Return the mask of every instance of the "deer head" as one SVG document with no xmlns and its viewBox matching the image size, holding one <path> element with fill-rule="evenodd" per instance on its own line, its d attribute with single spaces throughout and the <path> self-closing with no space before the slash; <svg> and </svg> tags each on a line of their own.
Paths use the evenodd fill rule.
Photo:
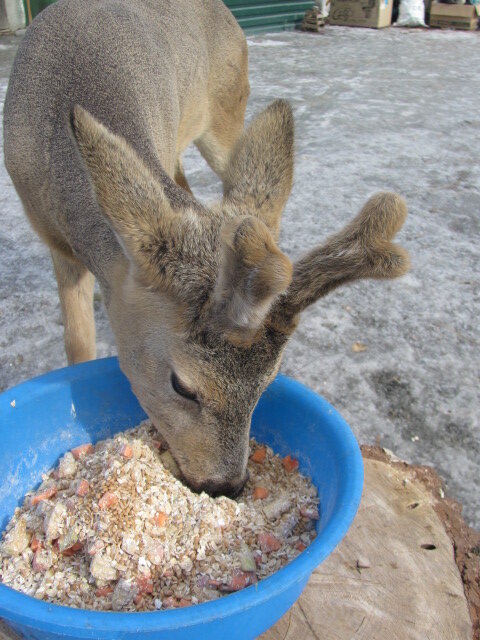
<svg viewBox="0 0 480 640">
<path fill-rule="evenodd" d="M 122 251 L 112 271 L 108 310 L 117 343 L 120 363 L 140 402 L 168 444 L 187 482 L 196 490 L 235 495 L 245 482 L 251 414 L 260 396 L 277 373 L 285 344 L 295 328 L 301 311 L 337 287 L 360 278 L 394 278 L 406 272 L 409 264 L 407 251 L 390 242 L 405 220 L 406 206 L 398 195 L 383 192 L 372 197 L 349 225 L 293 265 L 277 246 L 281 215 L 292 187 L 294 126 L 291 109 L 285 101 L 275 101 L 256 118 L 234 147 L 224 178 L 224 200 L 207 209 L 165 175 L 155 176 L 123 139 L 110 132 L 80 107 L 74 108 L 73 130 L 101 210 L 115 234 Z"/>
</svg>

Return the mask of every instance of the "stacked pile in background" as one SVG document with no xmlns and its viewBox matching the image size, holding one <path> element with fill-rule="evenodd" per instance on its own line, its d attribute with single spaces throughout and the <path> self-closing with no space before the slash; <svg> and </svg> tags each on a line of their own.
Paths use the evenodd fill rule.
<svg viewBox="0 0 480 640">
<path fill-rule="evenodd" d="M 431 27 L 467 30 L 473 30 L 477 29 L 480 12 L 480 4 L 451 3 L 443 1 L 441 2 L 432 2 L 430 10 L 430 19 L 429 23 Z"/>
<path fill-rule="evenodd" d="M 379 28 L 391 26 L 392 16 L 393 0 L 332 0 L 328 22 L 330 24 L 362 27 Z"/>
<path fill-rule="evenodd" d="M 465 4 L 465 1 L 445 0 L 436 1 L 428 0 L 401 0 L 397 2 L 393 0 L 331 0 L 331 6 L 328 20 L 329 24 L 362 27 L 379 28 L 388 27 L 394 22 L 397 26 L 416 27 L 424 27 L 428 25 L 432 27 L 467 30 L 473 30 L 477 28 L 480 15 L 480 3 Z"/>
</svg>

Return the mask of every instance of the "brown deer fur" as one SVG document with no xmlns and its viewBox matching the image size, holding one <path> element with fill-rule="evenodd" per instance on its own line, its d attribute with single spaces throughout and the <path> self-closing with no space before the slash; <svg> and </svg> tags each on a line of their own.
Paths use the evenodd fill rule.
<svg viewBox="0 0 480 640">
<path fill-rule="evenodd" d="M 268 106 L 244 132 L 244 114 L 249 91 L 246 40 L 233 17 L 220 0 L 61 0 L 43 11 L 28 30 L 15 59 L 4 111 L 5 162 L 31 223 L 51 250 L 64 320 L 66 352 L 70 363 L 95 358 L 95 336 L 92 306 L 94 278 L 100 283 L 117 345 L 120 364 L 140 402 L 169 445 L 187 481 L 196 489 L 235 494 L 245 481 L 251 414 L 261 394 L 279 370 L 282 352 L 302 310 L 339 285 L 360 278 L 392 278 L 408 270 L 407 252 L 390 242 L 404 221 L 407 208 L 399 196 L 387 193 L 373 196 L 349 226 L 293 265 L 277 246 L 280 218 L 292 186 L 294 126 L 290 105 L 280 99 Z M 181 153 L 193 141 L 224 183 L 224 199 L 207 209 L 190 193 L 181 162 Z"/>
</svg>

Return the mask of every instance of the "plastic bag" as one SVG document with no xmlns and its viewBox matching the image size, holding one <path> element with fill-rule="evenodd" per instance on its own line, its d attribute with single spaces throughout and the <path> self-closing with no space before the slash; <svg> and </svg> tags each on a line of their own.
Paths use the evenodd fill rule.
<svg viewBox="0 0 480 640">
<path fill-rule="evenodd" d="M 399 16 L 395 26 L 412 27 L 420 26 L 422 27 L 426 27 L 425 20 L 425 6 L 423 0 L 400 0 Z"/>
<path fill-rule="evenodd" d="M 330 1 L 328 0 L 315 0 L 315 6 L 319 8 L 320 12 L 320 16 L 324 18 L 328 16 L 331 4 L 330 6 Z"/>
</svg>

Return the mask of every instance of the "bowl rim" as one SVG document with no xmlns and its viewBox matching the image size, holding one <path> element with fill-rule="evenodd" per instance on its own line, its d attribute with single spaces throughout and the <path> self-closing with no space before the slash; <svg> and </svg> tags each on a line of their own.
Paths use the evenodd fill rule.
<svg viewBox="0 0 480 640">
<path fill-rule="evenodd" d="M 337 411 L 323 398 L 299 382 L 280 373 L 272 383 L 281 391 L 287 391 L 308 404 L 317 413 L 327 414 L 329 426 L 337 442 L 336 458 L 348 460 L 344 473 L 340 481 L 339 498 L 342 508 L 335 513 L 314 541 L 298 556 L 274 574 L 247 588 L 215 600 L 183 608 L 134 613 L 125 613 L 79 609 L 38 600 L 0 583 L 0 615 L 8 620 L 38 628 L 45 626 L 51 629 L 84 632 L 85 637 L 91 637 L 91 631 L 112 632 L 156 632 L 189 627 L 215 619 L 225 618 L 260 604 L 289 589 L 293 584 L 303 582 L 313 571 L 333 550 L 344 536 L 353 520 L 359 505 L 363 488 L 363 461 L 357 441 L 349 426 Z M 62 382 L 86 379 L 93 373 L 119 373 L 120 369 L 117 357 L 108 357 L 58 369 L 23 382 L 0 394 L 0 416 L 11 409 L 11 402 L 21 396 L 39 394 L 44 388 Z"/>
</svg>

